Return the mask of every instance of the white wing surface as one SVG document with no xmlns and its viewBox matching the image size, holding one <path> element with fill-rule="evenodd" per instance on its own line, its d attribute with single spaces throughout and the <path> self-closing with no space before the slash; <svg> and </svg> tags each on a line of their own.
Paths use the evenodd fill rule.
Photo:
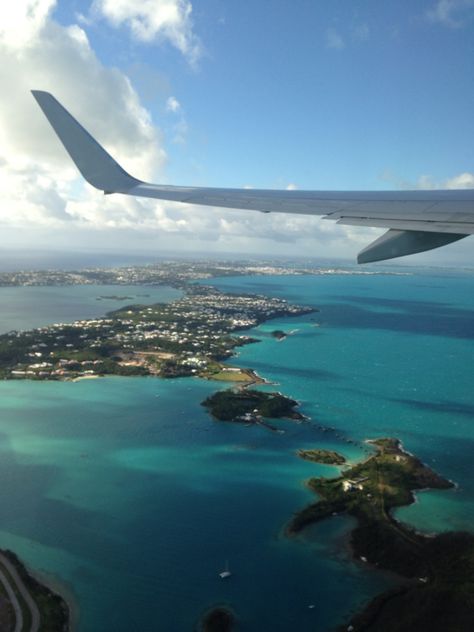
<svg viewBox="0 0 474 632">
<path fill-rule="evenodd" d="M 356 191 L 304 191 L 212 188 L 157 185 L 144 182 L 129 175 L 50 93 L 36 90 L 32 93 L 72 159 L 83 176 L 90 184 L 106 193 L 117 193 L 207 206 L 254 210 L 266 213 L 273 212 L 321 215 L 340 224 L 389 228 L 385 234 L 358 254 L 358 263 L 364 263 L 387 259 L 429 250 L 455 241 L 474 233 L 474 190 Z"/>
</svg>

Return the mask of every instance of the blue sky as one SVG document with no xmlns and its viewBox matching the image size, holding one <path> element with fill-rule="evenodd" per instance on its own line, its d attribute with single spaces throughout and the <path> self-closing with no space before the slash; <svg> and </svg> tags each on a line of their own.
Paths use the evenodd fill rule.
<svg viewBox="0 0 474 632">
<path fill-rule="evenodd" d="M 148 77 L 157 72 L 157 86 L 141 97 L 152 113 L 154 122 L 167 132 L 167 150 L 172 153 L 166 170 L 173 181 L 221 185 L 283 186 L 292 181 L 302 188 L 393 188 L 397 180 L 415 183 L 421 175 L 429 175 L 438 182 L 474 166 L 474 33 L 471 22 L 474 8 L 455 13 L 462 24 L 456 27 L 427 17 L 435 2 L 353 2 L 333 0 L 329 2 L 274 0 L 254 2 L 223 2 L 205 0 L 193 5 L 194 31 L 202 42 L 203 52 L 194 69 L 172 45 L 144 44 L 131 40 L 125 27 L 113 32 L 102 21 L 87 31 L 96 52 L 106 65 L 119 65 L 142 93 Z M 170 122 L 163 109 L 163 98 L 173 94 L 184 107 L 189 130 L 185 148 L 172 148 Z M 78 3 L 62 3 L 56 12 L 65 24 L 73 20 Z M 341 37 L 341 48 L 330 46 L 332 36 Z"/>
<path fill-rule="evenodd" d="M 56 93 L 87 127 L 93 119 L 94 88 L 85 59 L 89 55 L 108 88 L 97 86 L 111 110 L 123 107 L 120 97 L 114 98 L 114 79 L 130 83 L 135 106 L 128 106 L 127 117 L 139 106 L 147 141 L 160 149 L 149 149 L 150 168 L 157 179 L 176 184 L 270 188 L 333 189 L 386 189 L 474 185 L 474 0 L 364 1 L 333 0 L 329 2 L 268 0 L 253 1 L 123 0 L 90 2 L 74 0 L 40 0 L 46 6 L 36 38 L 54 25 L 55 46 L 69 50 L 71 36 L 84 39 L 81 66 L 65 54 L 61 68 L 53 72 L 59 61 L 45 58 L 52 69 L 35 68 L 34 78 Z M 378 233 L 337 228 L 321 233 L 319 219 L 281 225 L 292 239 L 279 235 L 274 221 L 266 238 L 264 226 L 251 238 L 251 222 L 244 216 L 245 231 L 238 226 L 242 214 L 231 212 L 231 226 L 222 226 L 220 236 L 208 224 L 180 233 L 187 215 L 170 208 L 155 226 L 157 243 L 165 236 L 168 244 L 179 249 L 210 249 L 272 250 L 278 242 L 287 254 L 314 251 L 307 231 L 314 231 L 318 254 L 351 254 Z M 79 236 L 93 230 L 92 241 L 98 248 L 107 231 L 118 229 L 117 244 L 125 241 L 123 215 L 137 215 L 137 226 L 130 226 L 129 242 L 139 248 L 143 218 L 150 210 L 124 210 L 114 225 L 92 226 L 84 197 L 74 208 L 65 201 L 61 219 L 57 211 L 54 222 L 74 218 Z M 37 239 L 54 228 L 59 244 L 68 242 L 64 226 L 46 224 L 36 230 Z M 445 253 L 470 260 L 470 240 L 448 248 Z M 152 23 L 158 11 L 173 9 L 177 18 L 173 23 Z M 70 182 L 55 193 L 60 196 L 75 195 L 80 184 Z M 82 103 L 81 86 L 87 86 L 88 104 Z M 103 140 L 107 133 L 98 126 L 92 130 Z M 32 11 L 33 0 L 18 1 Z M 23 50 L 38 42 L 30 38 Z M 130 131 L 130 155 L 134 150 Z"/>
</svg>

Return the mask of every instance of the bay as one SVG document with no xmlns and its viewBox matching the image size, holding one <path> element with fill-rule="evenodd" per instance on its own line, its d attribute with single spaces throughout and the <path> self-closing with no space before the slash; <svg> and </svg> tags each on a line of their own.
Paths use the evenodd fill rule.
<svg viewBox="0 0 474 632">
<path fill-rule="evenodd" d="M 181 291 L 167 286 L 89 285 L 78 285 L 74 286 L 34 286 L 0 287 L 0 334 L 13 330 L 30 329 L 60 322 L 70 323 L 75 320 L 102 317 L 109 311 L 115 310 L 128 304 L 150 304 L 175 300 L 182 295 Z"/>
<path fill-rule="evenodd" d="M 0 546 L 14 549 L 30 566 L 71 589 L 79 608 L 80 631 L 162 630 L 168 632 L 192 630 L 202 611 L 216 603 L 228 603 L 236 610 L 242 630 L 329 630 L 394 580 L 351 560 L 343 542 L 353 523 L 342 516 L 318 525 L 302 538 L 288 540 L 281 531 L 292 514 L 312 499 L 303 482 L 312 475 L 336 475 L 338 469 L 304 462 L 294 455 L 297 448 L 319 446 L 338 450 L 354 461 L 365 456 L 364 438 L 397 435 L 408 449 L 460 485 L 456 491 L 421 493 L 417 504 L 398 513 L 422 530 L 469 528 L 474 516 L 474 488 L 471 465 L 474 399 L 471 390 L 473 366 L 472 276 L 425 273 L 406 277 L 239 277 L 213 280 L 219 288 L 268 294 L 319 307 L 322 311 L 309 316 L 268 322 L 252 331 L 262 342 L 242 348 L 234 363 L 252 368 L 278 384 L 278 390 L 297 398 L 315 423 L 276 422 L 286 434 L 276 434 L 261 428 L 212 422 L 199 403 L 220 385 L 195 379 L 111 378 L 73 383 L 7 382 L 0 383 Z M 217 575 L 228 558 L 234 576 L 224 583 Z M 279 328 L 292 334 L 279 343 L 270 333 Z M 335 429 L 323 433 L 319 424 Z M 123 294 L 117 286 L 110 294 Z"/>
</svg>

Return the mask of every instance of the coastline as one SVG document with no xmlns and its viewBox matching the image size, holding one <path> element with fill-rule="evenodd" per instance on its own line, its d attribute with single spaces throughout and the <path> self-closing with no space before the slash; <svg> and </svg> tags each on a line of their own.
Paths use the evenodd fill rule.
<svg viewBox="0 0 474 632">
<path fill-rule="evenodd" d="M 393 516 L 393 509 L 414 503 L 414 492 L 421 489 L 453 490 L 453 484 L 403 448 L 401 441 L 392 437 L 366 441 L 377 448 L 376 454 L 344 471 L 336 478 L 311 478 L 307 486 L 318 495 L 318 501 L 307 506 L 294 516 L 287 526 L 286 533 L 289 538 L 299 534 L 309 526 L 337 515 L 351 515 L 357 521 L 348 538 L 352 560 L 373 569 L 387 571 L 399 577 L 398 585 L 377 595 L 346 623 L 336 628 L 341 632 L 348 630 L 389 630 L 393 632 L 413 632 L 424 629 L 440 632 L 448 629 L 467 630 L 466 622 L 474 620 L 474 598 L 471 578 L 474 571 L 474 535 L 469 532 L 450 531 L 434 534 L 423 534 Z"/>
<path fill-rule="evenodd" d="M 368 564 L 364 563 L 359 559 L 355 557 L 355 561 L 362 567 L 372 572 L 377 570 L 377 573 L 382 572 L 380 573 L 390 572 L 388 571 L 379 570 L 372 566 Z M 416 501 L 416 493 L 414 493 L 415 503 Z M 354 463 L 349 463 L 350 466 L 354 465 Z M 331 422 L 331 421 L 328 423 L 336 423 L 335 421 Z M 285 380 L 284 382 L 285 386 L 287 385 Z M 99 387 L 96 385 L 97 388 L 101 388 Z M 109 377 L 113 377 L 115 376 L 111 376 Z M 91 378 L 87 378 L 85 379 L 89 379 Z"/>
<path fill-rule="evenodd" d="M 59 576 L 39 570 L 25 564 L 25 567 L 30 575 L 53 593 L 59 596 L 66 603 L 68 611 L 68 632 L 77 632 L 81 610 L 76 596 L 72 587 L 61 579 Z"/>
<path fill-rule="evenodd" d="M 55 575 L 43 572 L 37 569 L 24 565 L 30 575 L 53 593 L 57 595 L 66 603 L 68 611 L 68 632 L 77 632 L 80 616 L 80 608 L 78 600 L 73 591 L 72 587 L 70 587 Z"/>
<path fill-rule="evenodd" d="M 26 608 L 26 620 L 31 617 L 31 630 L 46 630 L 50 632 L 76 632 L 76 617 L 73 622 L 73 613 L 79 613 L 72 597 L 59 580 L 53 580 L 44 576 L 41 572 L 34 570 L 23 562 L 16 553 L 8 549 L 0 549 L 2 564 L 9 574 L 9 582 L 15 594 L 21 595 L 21 612 L 16 610 L 15 631 L 25 617 L 24 613 Z M 7 601 L 12 604 L 13 597 Z"/>
</svg>

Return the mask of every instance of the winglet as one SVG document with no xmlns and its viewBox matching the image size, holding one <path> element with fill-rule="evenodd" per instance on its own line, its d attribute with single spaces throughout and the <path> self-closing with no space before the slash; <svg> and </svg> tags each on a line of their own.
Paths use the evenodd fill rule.
<svg viewBox="0 0 474 632">
<path fill-rule="evenodd" d="M 129 175 L 108 153 L 50 93 L 32 89 L 32 93 L 43 112 L 82 175 L 91 185 L 107 193 L 118 192 L 125 192 L 142 182 Z"/>
</svg>

